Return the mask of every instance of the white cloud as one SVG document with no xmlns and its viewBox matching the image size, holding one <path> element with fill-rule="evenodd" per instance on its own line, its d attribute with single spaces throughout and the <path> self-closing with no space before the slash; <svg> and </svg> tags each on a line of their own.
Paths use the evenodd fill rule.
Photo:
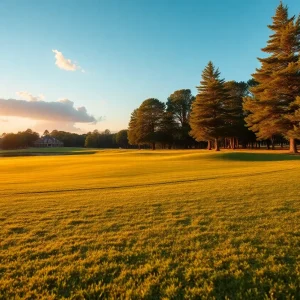
<svg viewBox="0 0 300 300">
<path fill-rule="evenodd" d="M 19 91 L 21 92 L 16 92 L 16 93 L 21 99 L 31 101 L 41 101 L 45 99 L 45 96 L 43 94 L 37 95 L 39 96 L 34 96 L 30 93 L 26 91 Z"/>
<path fill-rule="evenodd" d="M 80 70 L 84 73 L 85 71 L 78 65 L 74 62 L 73 62 L 69 59 L 65 58 L 61 52 L 57 50 L 52 50 L 53 53 L 55 53 L 55 57 L 56 61 L 55 63 L 58 67 L 59 68 L 68 71 L 73 71 Z"/>
<path fill-rule="evenodd" d="M 56 101 L 62 103 L 64 103 L 62 104 L 73 106 L 74 104 L 74 102 L 66 98 L 61 98 Z"/>
<path fill-rule="evenodd" d="M 10 99 L 0 99 L 0 116 L 8 117 L 10 116 L 28 118 L 34 120 L 39 120 L 55 122 L 76 123 L 93 123 L 98 121 L 95 117 L 89 114 L 88 113 L 85 107 L 80 107 L 78 108 L 74 107 L 74 103 L 68 99 L 61 99 L 55 102 L 37 101 L 30 101 Z"/>
</svg>

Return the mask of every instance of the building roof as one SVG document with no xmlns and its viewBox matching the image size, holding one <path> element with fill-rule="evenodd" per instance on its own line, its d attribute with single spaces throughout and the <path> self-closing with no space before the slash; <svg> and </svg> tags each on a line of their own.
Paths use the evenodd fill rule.
<svg viewBox="0 0 300 300">
<path fill-rule="evenodd" d="M 36 141 L 35 140 L 35 144 L 63 144 L 62 142 L 55 138 L 50 136 L 45 136 L 43 137 L 42 137 Z"/>
</svg>

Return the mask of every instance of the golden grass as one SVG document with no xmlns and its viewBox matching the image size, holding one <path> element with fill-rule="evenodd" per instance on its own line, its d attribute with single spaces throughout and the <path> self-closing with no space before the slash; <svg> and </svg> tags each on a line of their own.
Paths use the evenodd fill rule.
<svg viewBox="0 0 300 300">
<path fill-rule="evenodd" d="M 300 157 L 274 152 L 222 152 L 217 154 L 204 151 L 141 151 L 111 150 L 89 155 L 2 158 L 0 166 L 0 299 L 188 299 L 294 299 L 300 296 L 300 208 L 299 177 Z"/>
</svg>

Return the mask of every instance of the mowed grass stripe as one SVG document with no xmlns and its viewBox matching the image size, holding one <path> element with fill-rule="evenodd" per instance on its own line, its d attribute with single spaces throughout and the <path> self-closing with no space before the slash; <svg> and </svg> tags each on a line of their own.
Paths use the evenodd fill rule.
<svg viewBox="0 0 300 300">
<path fill-rule="evenodd" d="M 291 168 L 261 172 L 257 172 L 249 174 L 244 174 L 242 173 L 233 175 L 231 174 L 225 174 L 222 176 L 211 177 L 199 178 L 194 178 L 182 180 L 177 180 L 161 182 L 146 183 L 142 184 L 132 185 L 124 185 L 116 186 L 100 187 L 78 188 L 69 189 L 55 190 L 32 191 L 26 192 L 14 192 L 7 194 L 2 194 L 2 196 L 24 195 L 35 194 L 61 193 L 88 192 L 86 191 L 99 190 L 122 189 L 126 189 L 146 187 L 152 186 L 167 185 L 179 184 L 183 184 L 191 182 L 222 179 L 227 178 L 225 179 L 235 178 L 257 176 L 262 175 L 266 175 L 272 173 L 283 172 L 285 173 L 290 170 L 299 169 L 298 168 Z"/>
<path fill-rule="evenodd" d="M 215 163 L 216 158 L 214 154 L 209 154 L 203 151 L 180 151 L 151 153 L 150 151 L 146 152 L 132 151 L 102 151 L 95 155 L 90 155 L 83 157 L 37 157 L 5 159 L 0 166 L 0 189 L 3 193 L 48 191 L 70 189 L 82 189 L 119 186 L 124 185 L 135 185 L 139 184 L 175 181 L 179 181 L 183 179 L 190 179 L 223 176 L 257 172 L 293 167 L 296 161 L 254 162 L 250 164 L 246 161 L 230 161 L 222 159 L 223 154 L 218 156 L 219 163 Z M 280 157 L 287 158 L 286 154 Z"/>
</svg>

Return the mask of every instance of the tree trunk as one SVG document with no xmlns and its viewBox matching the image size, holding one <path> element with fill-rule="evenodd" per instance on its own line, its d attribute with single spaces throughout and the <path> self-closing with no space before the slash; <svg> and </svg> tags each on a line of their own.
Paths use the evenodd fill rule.
<svg viewBox="0 0 300 300">
<path fill-rule="evenodd" d="M 155 142 L 153 142 L 152 145 L 152 150 L 155 150 L 156 148 Z"/>
<path fill-rule="evenodd" d="M 207 150 L 211 150 L 212 149 L 211 146 L 211 141 L 208 141 L 208 143 Z"/>
<path fill-rule="evenodd" d="M 235 140 L 234 136 L 232 139 L 231 137 L 232 148 L 233 150 L 236 149 Z"/>
<path fill-rule="evenodd" d="M 294 138 L 290 138 L 290 153 L 295 153 L 299 152 L 297 150 L 296 140 Z"/>
<path fill-rule="evenodd" d="M 215 139 L 215 151 L 220 151 L 220 148 L 218 139 Z"/>
<path fill-rule="evenodd" d="M 226 148 L 231 149 L 232 148 L 231 139 L 232 138 L 228 138 L 227 141 L 228 147 Z"/>
<path fill-rule="evenodd" d="M 274 140 L 275 139 L 271 138 L 271 146 L 273 151 L 275 149 L 275 145 Z"/>
</svg>

